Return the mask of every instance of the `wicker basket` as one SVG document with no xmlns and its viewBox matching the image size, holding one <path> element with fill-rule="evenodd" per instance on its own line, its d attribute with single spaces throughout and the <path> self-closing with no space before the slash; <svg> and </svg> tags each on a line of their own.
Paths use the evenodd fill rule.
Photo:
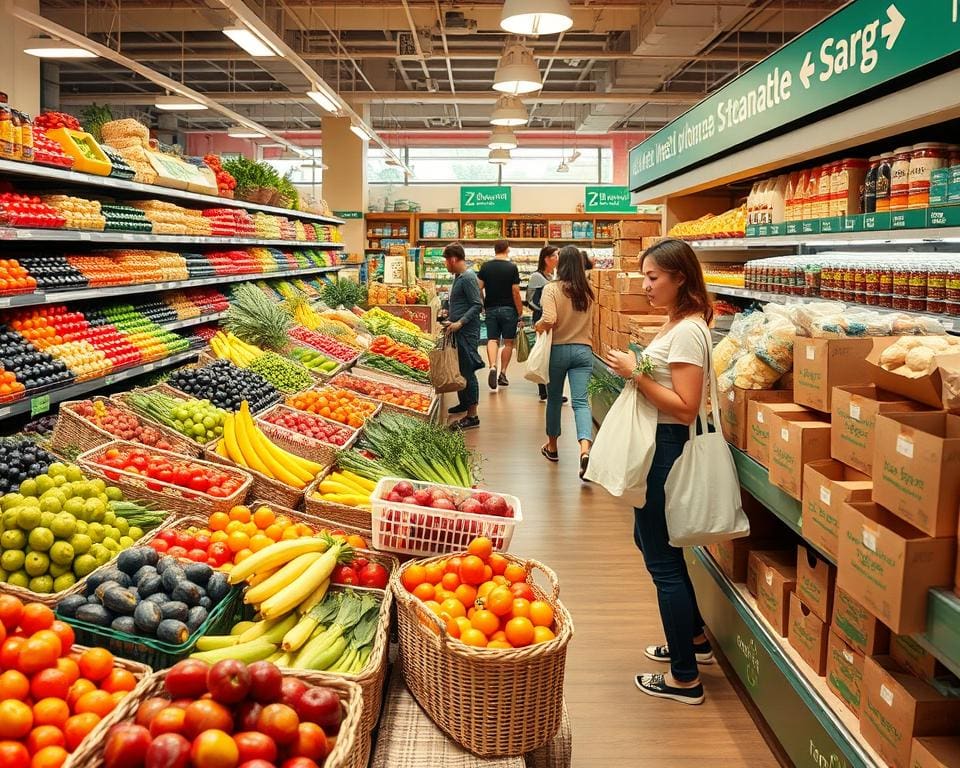
<svg viewBox="0 0 960 768">
<path fill-rule="evenodd" d="M 381 412 L 383 405 L 380 401 L 351 392 L 357 399 L 370 404 L 374 407 L 370 414 L 365 417 L 364 421 L 375 418 Z M 304 392 L 284 396 L 281 403 L 297 410 L 290 402 L 297 395 L 312 391 L 317 392 L 321 392 L 326 389 L 332 388 L 339 389 L 331 386 L 328 382 L 324 384 L 319 384 Z M 334 421 L 342 426 L 350 426 Z M 305 411 L 308 413 L 315 413 L 312 411 Z"/>
<path fill-rule="evenodd" d="M 379 400 L 382 404 L 382 411 L 393 412 L 412 416 L 432 422 L 433 415 L 439 404 L 439 395 L 429 386 L 410 381 L 402 385 L 398 384 L 395 377 L 390 381 L 386 375 L 378 373 L 375 377 L 369 369 L 362 370 L 350 371 L 349 375 L 369 381 L 392 386 L 426 396 L 431 398 L 430 406 L 426 412 Z M 342 377 L 338 375 L 329 381 L 331 385 L 353 390 L 348 386 L 337 382 Z M 372 395 L 363 395 L 375 399 Z"/>
<path fill-rule="evenodd" d="M 537 598 L 548 600 L 555 609 L 556 639 L 519 649 L 489 649 L 466 646 L 448 635 L 442 620 L 403 587 L 401 577 L 408 564 L 395 571 L 391 583 L 397 603 L 401 663 L 409 690 L 435 723 L 460 745 L 480 756 L 521 755 L 541 747 L 554 737 L 561 725 L 563 710 L 563 687 L 567 646 L 573 633 L 572 619 L 559 600 L 559 585 L 554 572 L 538 562 L 504 554 L 509 561 L 523 566 Z M 546 594 L 532 579 L 532 570 L 539 570 L 547 576 L 551 586 L 551 594 Z M 427 564 L 443 561 L 444 557 L 412 562 Z"/>
<path fill-rule="evenodd" d="M 273 502 L 286 507 L 298 507 L 303 499 L 304 490 L 293 487 L 248 467 L 241 467 L 229 458 L 219 455 L 214 448 L 207 447 L 204 452 L 204 459 L 211 462 L 235 469 L 239 469 L 249 474 L 252 479 L 250 491 L 253 496 Z"/>
<path fill-rule="evenodd" d="M 135 412 L 126 400 L 130 394 L 135 393 L 141 394 L 160 393 L 185 402 L 195 398 L 185 393 L 164 383 L 160 383 L 149 387 L 137 388 L 131 391 L 119 392 L 109 398 L 126 409 Z M 186 439 L 197 452 L 189 454 L 197 457 L 201 456 L 205 445 L 196 442 L 180 435 L 181 439 Z M 165 426 L 159 422 L 137 413 L 139 418 L 152 425 Z M 214 445 L 219 437 L 210 442 Z"/>
<path fill-rule="evenodd" d="M 340 447 L 306 436 L 282 426 L 265 421 L 266 416 L 278 412 L 309 413 L 300 411 L 284 404 L 278 404 L 257 416 L 256 421 L 259 428 L 275 443 L 286 450 L 313 461 L 329 466 L 334 463 L 337 451 L 350 449 L 360 436 L 359 430 L 312 413 L 310 415 L 329 424 L 352 432 L 352 436 Z"/>
<path fill-rule="evenodd" d="M 329 467 L 327 471 L 317 477 L 304 491 L 304 508 L 310 514 L 331 521 L 339 525 L 350 527 L 368 532 L 372 531 L 372 518 L 370 509 L 361 509 L 323 500 L 312 496 L 320 484 L 330 473 L 334 471 L 334 467 Z"/>
<path fill-rule="evenodd" d="M 57 422 L 51 440 L 52 447 L 59 452 L 70 447 L 86 450 L 116 440 L 116 436 L 96 425 L 73 410 L 81 401 L 69 401 L 60 404 Z M 197 458 L 201 452 L 201 446 L 172 429 L 140 415 L 118 402 L 104 396 L 96 396 L 90 399 L 94 402 L 104 402 L 134 416 L 141 425 L 147 425 L 157 430 L 170 445 L 172 451 Z"/>
<path fill-rule="evenodd" d="M 78 463 L 83 470 L 119 487 L 127 497 L 152 503 L 180 514 L 210 514 L 217 511 L 228 512 L 234 505 L 242 503 L 249 492 L 253 479 L 249 473 L 231 466 L 226 471 L 240 476 L 243 482 L 236 492 L 228 497 L 215 497 L 156 480 L 148 480 L 142 476 L 99 465 L 94 459 L 110 448 L 142 449 L 142 446 L 122 441 L 114 441 L 86 452 L 77 458 Z M 182 461 L 185 457 L 167 451 L 149 449 L 153 453 Z M 194 462 L 210 464 L 199 459 L 189 459 Z"/>
<path fill-rule="evenodd" d="M 102 719 L 88 735 L 74 753 L 67 765 L 73 768 L 92 768 L 103 765 L 103 752 L 108 733 L 115 725 L 133 719 L 140 704 L 149 697 L 164 695 L 165 670 L 153 674 L 147 678 L 144 685 L 138 687 L 136 697 L 125 697 L 110 715 Z M 312 684 L 325 686 L 335 690 L 340 697 L 343 710 L 343 717 L 335 745 L 324 762 L 324 768 L 352 768 L 351 758 L 360 725 L 362 703 L 360 686 L 332 674 L 310 673 L 310 677 L 297 675 Z"/>
<path fill-rule="evenodd" d="M 384 372 L 364 365 L 361 358 L 353 367 L 354 372 L 367 378 L 372 378 L 376 377 L 385 383 L 389 383 L 400 388 L 407 387 L 414 385 L 422 387 L 428 387 L 430 386 L 412 379 Z"/>
</svg>

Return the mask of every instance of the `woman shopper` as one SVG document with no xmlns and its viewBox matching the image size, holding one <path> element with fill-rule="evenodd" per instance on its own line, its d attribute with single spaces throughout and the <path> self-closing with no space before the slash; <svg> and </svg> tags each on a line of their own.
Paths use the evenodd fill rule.
<svg viewBox="0 0 960 768">
<path fill-rule="evenodd" d="M 547 390 L 546 423 L 547 443 L 540 449 L 543 456 L 553 462 L 559 461 L 557 445 L 561 430 L 561 405 L 565 378 L 569 378 L 571 397 L 580 449 L 579 474 L 582 480 L 587 467 L 593 438 L 593 425 L 587 397 L 587 384 L 592 374 L 594 362 L 592 351 L 592 320 L 594 295 L 586 275 L 579 249 L 573 246 L 566 246 L 560 249 L 556 280 L 545 286 L 542 295 L 542 317 L 535 326 L 538 333 L 549 330 L 553 331 Z"/>
<path fill-rule="evenodd" d="M 635 684 L 646 694 L 689 704 L 700 704 L 705 699 L 697 664 L 713 663 L 713 656 L 681 549 L 670 546 L 665 515 L 665 481 L 689 436 L 689 426 L 696 421 L 706 391 L 704 374 L 709 358 L 709 327 L 714 312 L 697 257 L 689 245 L 679 240 L 665 240 L 648 249 L 643 256 L 644 291 L 652 306 L 667 310 L 667 321 L 644 352 L 653 367 L 645 372 L 633 352 L 609 351 L 605 360 L 616 374 L 634 381 L 640 393 L 659 411 L 654 458 L 648 474 L 645 506 L 635 509 L 634 538 L 655 585 L 666 644 L 646 647 L 644 653 L 650 660 L 670 663 L 669 674 L 637 674 Z"/>
<path fill-rule="evenodd" d="M 532 322 L 534 326 L 541 319 L 543 312 L 541 304 L 541 300 L 543 289 L 554 277 L 559 258 L 558 254 L 559 250 L 558 246 L 548 245 L 540 250 L 537 270 L 529 277 L 526 293 L 525 303 L 532 311 Z M 538 384 L 540 401 L 545 402 L 547 398 L 547 392 L 546 385 Z"/>
</svg>

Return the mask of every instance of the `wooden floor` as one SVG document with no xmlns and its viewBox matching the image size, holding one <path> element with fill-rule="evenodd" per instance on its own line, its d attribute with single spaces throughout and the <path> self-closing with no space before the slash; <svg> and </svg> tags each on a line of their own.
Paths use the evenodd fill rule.
<svg viewBox="0 0 960 768">
<path fill-rule="evenodd" d="M 702 667 L 707 702 L 697 707 L 649 698 L 636 689 L 632 677 L 639 671 L 665 671 L 642 655 L 642 646 L 664 642 L 654 588 L 632 539 L 632 507 L 599 488 L 582 484 L 577 475 L 577 449 L 571 408 L 564 406 L 559 464 L 550 464 L 538 452 L 544 441 L 545 406 L 539 403 L 535 386 L 522 379 L 522 369 L 514 363 L 509 372 L 511 385 L 493 394 L 486 386 L 486 371 L 481 371 L 480 429 L 466 433 L 468 442 L 485 456 L 483 481 L 487 487 L 516 495 L 522 500 L 523 521 L 511 545 L 511 552 L 543 561 L 558 573 L 562 597 L 574 620 L 575 634 L 568 652 L 566 694 L 573 730 L 573 765 L 577 768 L 666 766 L 684 768 L 711 766 L 765 768 L 779 764 L 718 665 Z"/>
</svg>

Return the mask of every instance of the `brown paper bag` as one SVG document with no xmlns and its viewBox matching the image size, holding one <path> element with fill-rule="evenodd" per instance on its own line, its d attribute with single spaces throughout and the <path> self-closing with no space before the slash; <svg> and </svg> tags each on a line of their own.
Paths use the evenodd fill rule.
<svg viewBox="0 0 960 768">
<path fill-rule="evenodd" d="M 432 387 L 439 393 L 456 392 L 465 388 L 466 384 L 464 377 L 460 373 L 458 353 L 455 339 L 451 336 L 442 336 L 435 348 L 429 352 L 430 378 Z"/>
</svg>

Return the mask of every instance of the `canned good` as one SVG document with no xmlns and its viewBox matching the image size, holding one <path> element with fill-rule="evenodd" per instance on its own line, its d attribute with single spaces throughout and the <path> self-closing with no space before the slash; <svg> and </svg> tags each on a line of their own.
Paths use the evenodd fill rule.
<svg viewBox="0 0 960 768">
<path fill-rule="evenodd" d="M 890 208 L 891 180 L 894 154 L 885 154 L 880 157 L 877 174 L 876 187 L 876 204 L 875 208 L 876 212 L 889 212 Z"/>
<path fill-rule="evenodd" d="M 874 156 L 869 159 L 869 167 L 865 179 L 861 204 L 861 211 L 864 213 L 872 213 L 876 211 L 877 195 L 877 179 L 880 163 L 880 156 Z"/>
</svg>

